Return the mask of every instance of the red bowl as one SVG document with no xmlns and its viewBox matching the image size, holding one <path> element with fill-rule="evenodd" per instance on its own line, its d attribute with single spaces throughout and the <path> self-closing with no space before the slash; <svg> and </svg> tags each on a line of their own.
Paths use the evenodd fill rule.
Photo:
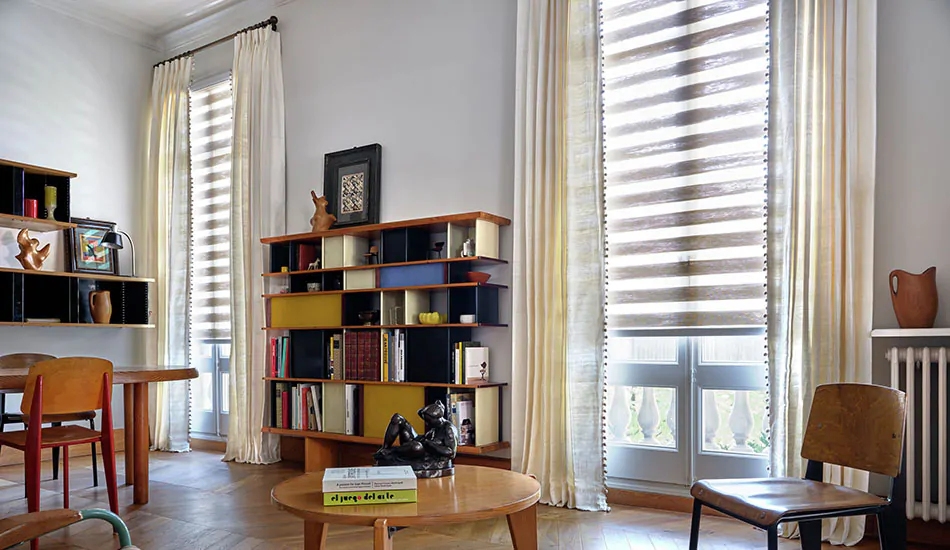
<svg viewBox="0 0 950 550">
<path fill-rule="evenodd" d="M 482 284 L 486 283 L 490 278 L 492 274 L 481 272 L 467 272 L 466 276 L 469 281 L 477 283 Z"/>
</svg>

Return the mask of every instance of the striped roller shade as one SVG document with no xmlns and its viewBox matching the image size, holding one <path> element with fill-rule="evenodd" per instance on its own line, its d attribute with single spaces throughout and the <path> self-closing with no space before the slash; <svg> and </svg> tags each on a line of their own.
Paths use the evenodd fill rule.
<svg viewBox="0 0 950 550">
<path fill-rule="evenodd" d="M 768 5 L 766 0 L 690 1 L 648 0 L 606 0 L 603 5 L 607 266 L 607 323 L 610 330 L 703 327 L 756 327 L 765 325 L 765 220 L 768 95 Z"/>
<path fill-rule="evenodd" d="M 190 95 L 191 184 L 191 222 L 192 250 L 190 278 L 191 336 L 193 341 L 230 338 L 229 253 L 229 232 L 231 172 L 232 105 L 231 83 L 228 79 L 220 83 L 192 91 Z"/>
</svg>

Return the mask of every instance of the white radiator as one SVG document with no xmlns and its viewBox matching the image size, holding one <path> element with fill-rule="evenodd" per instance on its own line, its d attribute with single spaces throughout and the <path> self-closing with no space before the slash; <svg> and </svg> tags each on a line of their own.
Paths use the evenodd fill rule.
<svg viewBox="0 0 950 550">
<path fill-rule="evenodd" d="M 905 442 L 907 491 L 906 498 L 906 510 L 908 519 L 920 518 L 926 521 L 936 519 L 943 524 L 948 518 L 947 492 L 947 374 L 948 348 L 899 348 L 893 347 L 887 353 L 891 368 L 891 386 L 895 388 L 905 387 L 907 419 Z M 931 401 L 933 368 L 937 369 L 937 409 L 935 420 Z M 921 491 L 918 495 L 915 480 L 918 467 L 921 474 Z M 935 475 L 938 489 L 935 504 L 931 489 Z M 916 434 L 916 415 L 921 415 L 921 434 Z M 932 464 L 931 451 L 934 445 L 937 449 L 937 464 Z M 921 380 L 918 388 L 915 375 L 917 368 L 921 369 Z M 915 457 L 918 439 L 921 447 L 920 458 Z M 904 376 L 903 385 L 901 379 L 902 363 Z"/>
</svg>

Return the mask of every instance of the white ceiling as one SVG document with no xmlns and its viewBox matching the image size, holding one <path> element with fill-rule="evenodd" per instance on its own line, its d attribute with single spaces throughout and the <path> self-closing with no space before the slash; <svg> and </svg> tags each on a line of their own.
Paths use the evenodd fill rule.
<svg viewBox="0 0 950 550">
<path fill-rule="evenodd" d="M 116 29 L 120 29 L 153 40 L 173 31 L 223 10 L 245 0 L 32 0 L 36 3 L 88 22 Z"/>
</svg>

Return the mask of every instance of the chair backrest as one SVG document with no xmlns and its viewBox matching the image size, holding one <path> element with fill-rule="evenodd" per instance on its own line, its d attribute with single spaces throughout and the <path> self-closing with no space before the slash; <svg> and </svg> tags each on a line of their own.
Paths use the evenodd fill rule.
<svg viewBox="0 0 950 550">
<path fill-rule="evenodd" d="M 113 369 L 113 364 L 105 359 L 86 357 L 70 357 L 39 362 L 30 367 L 21 407 L 22 413 L 29 415 L 38 377 L 43 376 L 42 414 L 66 414 L 101 409 L 104 399 L 103 376 L 107 374 L 109 383 L 107 388 L 111 388 Z"/>
<path fill-rule="evenodd" d="M 56 359 L 56 356 L 38 353 L 17 353 L 0 356 L 0 369 L 13 368 L 27 368 L 38 362 Z"/>
<path fill-rule="evenodd" d="M 801 454 L 803 458 L 877 473 L 893 477 L 899 475 L 903 448 L 905 417 L 905 393 L 888 387 L 866 384 L 825 384 L 816 389 L 804 437 Z"/>
</svg>

